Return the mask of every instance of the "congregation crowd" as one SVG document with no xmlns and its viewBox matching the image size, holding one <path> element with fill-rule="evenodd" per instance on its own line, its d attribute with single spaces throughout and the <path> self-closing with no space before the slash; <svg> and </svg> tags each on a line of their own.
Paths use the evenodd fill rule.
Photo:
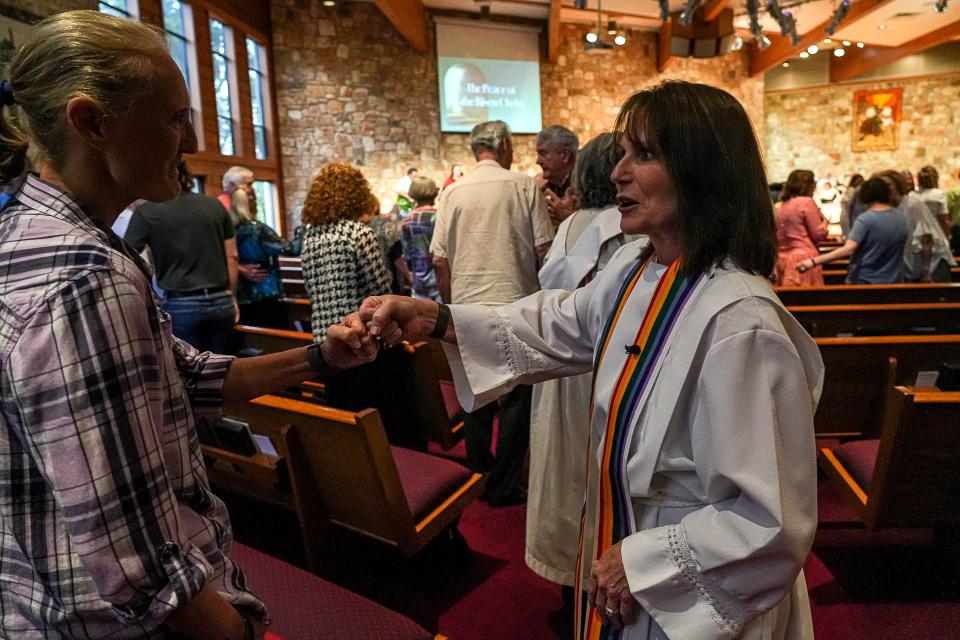
<svg viewBox="0 0 960 640">
<path fill-rule="evenodd" d="M 197 147 L 184 80 L 157 33 L 137 23 L 84 11 L 59 14 L 40 23 L 10 65 L 10 81 L 0 88 L 0 173 L 11 195 L 0 216 L 0 422 L 0 487 L 0 627 L 23 638 L 262 637 L 270 616 L 229 556 L 230 524 L 225 507 L 209 486 L 194 427 L 197 418 L 314 376 L 329 379 L 399 343 L 430 337 L 443 342 L 464 416 L 467 467 L 486 476 L 484 498 L 493 507 L 527 502 L 526 562 L 563 592 L 564 637 L 593 638 L 614 629 L 634 638 L 813 638 L 803 567 L 817 523 L 813 420 L 823 381 L 823 366 L 816 344 L 778 300 L 771 285 L 822 285 L 821 266 L 849 257 L 847 283 L 949 282 L 953 259 L 947 203 L 933 166 L 918 171 L 919 192 L 907 174 L 888 170 L 846 187 L 841 246 L 825 254 L 818 250 L 829 229 L 816 201 L 813 172 L 794 170 L 773 201 L 753 126 L 740 103 L 723 89 L 677 81 L 636 92 L 605 132 L 583 143 L 567 126 L 549 125 L 535 137 L 540 177 L 515 172 L 512 131 L 499 119 L 476 125 L 468 138 L 475 165 L 453 167 L 442 182 L 410 168 L 396 184 L 396 203 L 381 206 L 360 168 L 336 162 L 322 166 L 301 205 L 301 224 L 287 240 L 259 218 L 254 171 L 237 165 L 224 174 L 219 198 L 199 194 L 186 166 Z M 300 256 L 314 345 L 280 353 L 234 359 L 233 326 L 269 327 L 284 314 L 280 256 Z"/>
<path fill-rule="evenodd" d="M 957 266 L 954 254 L 960 253 L 960 220 L 952 225 L 951 220 L 959 211 L 950 211 L 947 194 L 939 189 L 939 173 L 935 167 L 927 165 L 919 170 L 916 182 L 911 171 L 884 170 L 865 179 L 861 174 L 852 174 L 842 198 L 838 224 L 844 240 L 843 245 L 821 256 L 817 246 L 828 236 L 828 222 L 814 198 L 817 183 L 811 170 L 796 170 L 773 192 L 780 203 L 776 212 L 779 250 L 776 281 L 784 286 L 816 286 L 825 284 L 820 266 L 845 258 L 849 259 L 847 284 L 890 284 L 908 282 L 951 282 L 951 268 Z M 960 198 L 951 193 L 955 202 L 954 209 L 960 209 Z M 839 195 L 831 189 L 831 200 Z"/>
</svg>

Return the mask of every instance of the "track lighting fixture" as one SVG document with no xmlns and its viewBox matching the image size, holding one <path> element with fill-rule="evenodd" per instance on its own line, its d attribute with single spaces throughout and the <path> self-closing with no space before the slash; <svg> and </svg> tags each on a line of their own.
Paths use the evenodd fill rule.
<svg viewBox="0 0 960 640">
<path fill-rule="evenodd" d="M 702 0 L 688 0 L 684 8 L 681 12 L 679 21 L 682 26 L 687 27 L 691 23 L 695 13 L 700 7 Z"/>
<path fill-rule="evenodd" d="M 849 0 L 842 0 L 833 13 L 829 23 L 825 30 L 826 34 L 833 35 L 850 10 L 851 5 Z"/>
</svg>

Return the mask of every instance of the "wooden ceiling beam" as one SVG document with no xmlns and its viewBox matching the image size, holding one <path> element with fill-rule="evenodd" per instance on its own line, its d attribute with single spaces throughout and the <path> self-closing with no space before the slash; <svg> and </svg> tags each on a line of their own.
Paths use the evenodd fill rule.
<svg viewBox="0 0 960 640">
<path fill-rule="evenodd" d="M 551 0 L 548 21 L 548 61 L 555 64 L 559 56 L 561 31 L 562 0 Z"/>
<path fill-rule="evenodd" d="M 374 0 L 374 3 L 412 47 L 420 53 L 427 53 L 429 49 L 429 41 L 427 29 L 426 14 L 422 0 Z"/>
<path fill-rule="evenodd" d="M 830 82 L 837 82 L 845 81 L 911 54 L 918 53 L 955 39 L 960 33 L 960 19 L 896 47 L 885 47 L 847 48 L 844 57 L 830 56 Z"/>
<path fill-rule="evenodd" d="M 731 0 L 711 0 L 701 8 L 702 13 L 702 17 L 705 22 L 711 22 L 717 19 L 720 15 L 727 7 L 731 2 Z"/>
<path fill-rule="evenodd" d="M 657 67 L 659 72 L 663 73 L 674 60 L 671 50 L 672 30 L 673 20 L 663 21 L 659 30 L 658 37 L 658 46 Z"/>
<path fill-rule="evenodd" d="M 661 23 L 660 19 L 656 16 L 618 11 L 609 11 L 604 8 L 602 21 L 613 19 L 621 26 L 648 29 L 658 29 Z M 593 9 L 577 9 L 563 5 L 560 16 L 561 22 L 567 23 L 592 24 L 597 24 L 597 11 Z"/>
<path fill-rule="evenodd" d="M 829 37 L 826 30 L 830 23 L 829 19 L 802 35 L 798 45 L 793 45 L 789 37 L 773 35 L 768 36 L 772 42 L 770 47 L 761 51 L 755 42 L 751 47 L 749 76 L 756 76 L 796 56 L 812 44 L 817 44 L 824 38 Z M 860 0 L 852 4 L 847 16 L 841 25 L 846 27 L 893 0 Z"/>
</svg>

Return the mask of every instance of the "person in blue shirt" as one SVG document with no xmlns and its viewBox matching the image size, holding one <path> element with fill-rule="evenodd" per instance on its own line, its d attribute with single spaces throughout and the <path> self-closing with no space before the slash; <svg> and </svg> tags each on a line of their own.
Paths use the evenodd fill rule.
<svg viewBox="0 0 960 640">
<path fill-rule="evenodd" d="M 903 262 L 903 248 L 907 240 L 908 232 L 907 222 L 903 212 L 896 208 L 894 192 L 881 177 L 873 177 L 860 188 L 859 196 L 865 211 L 858 216 L 844 245 L 830 252 L 812 258 L 798 265 L 798 271 L 802 272 L 837 259 L 851 257 L 846 283 L 850 284 L 886 284 L 903 282 L 904 277 Z"/>
</svg>

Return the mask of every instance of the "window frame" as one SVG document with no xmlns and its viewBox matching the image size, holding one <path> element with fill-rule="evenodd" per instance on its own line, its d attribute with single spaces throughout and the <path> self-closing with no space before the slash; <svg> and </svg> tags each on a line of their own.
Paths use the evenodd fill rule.
<svg viewBox="0 0 960 640">
<path fill-rule="evenodd" d="M 139 0 L 98 0 L 98 11 L 106 14 L 129 19 L 140 20 L 140 11 Z M 126 7 L 122 9 L 114 5 L 114 3 L 121 3 Z M 104 10 L 105 6 L 109 9 L 106 11 Z"/>
<path fill-rule="evenodd" d="M 270 160 L 275 154 L 272 142 L 273 129 L 272 89 L 267 47 L 249 32 L 244 34 L 244 40 L 247 56 L 248 79 L 251 104 L 251 119 L 253 134 L 253 145 L 254 157 L 259 160 Z M 256 118 L 255 99 L 259 92 L 261 123 L 257 122 Z M 258 151 L 258 129 L 262 131 L 263 147 L 263 156 Z M 251 58 L 251 44 L 256 55 L 256 66 Z M 258 92 L 254 92 L 254 77 L 257 85 Z"/>
<path fill-rule="evenodd" d="M 197 56 L 197 43 L 194 19 L 194 9 L 191 3 L 181 0 L 159 0 L 161 27 L 171 48 L 172 58 L 173 40 L 183 43 L 187 67 L 185 80 L 187 87 L 191 105 L 191 116 L 198 141 L 198 150 L 206 149 L 202 113 L 202 94 L 199 80 L 200 74 Z M 166 6 L 168 2 L 176 2 L 180 8 L 180 17 L 184 33 L 178 33 L 168 28 L 166 21 Z"/>
<path fill-rule="evenodd" d="M 213 84 L 213 94 L 216 111 L 216 128 L 218 136 L 218 148 L 221 155 L 227 157 L 243 157 L 243 140 L 241 122 L 239 110 L 239 83 L 237 75 L 235 32 L 232 25 L 215 14 L 211 13 L 208 19 L 208 28 L 210 36 L 211 66 Z M 225 78 L 227 85 L 227 96 L 229 111 L 229 116 L 222 113 L 217 96 L 216 84 L 217 74 L 216 70 L 218 57 L 222 59 L 225 66 Z M 222 120 L 229 120 L 231 135 L 231 152 L 224 151 L 224 141 L 220 134 L 220 125 Z M 219 24 L 223 34 L 224 53 L 218 50 L 213 35 L 215 22 Z"/>
</svg>

